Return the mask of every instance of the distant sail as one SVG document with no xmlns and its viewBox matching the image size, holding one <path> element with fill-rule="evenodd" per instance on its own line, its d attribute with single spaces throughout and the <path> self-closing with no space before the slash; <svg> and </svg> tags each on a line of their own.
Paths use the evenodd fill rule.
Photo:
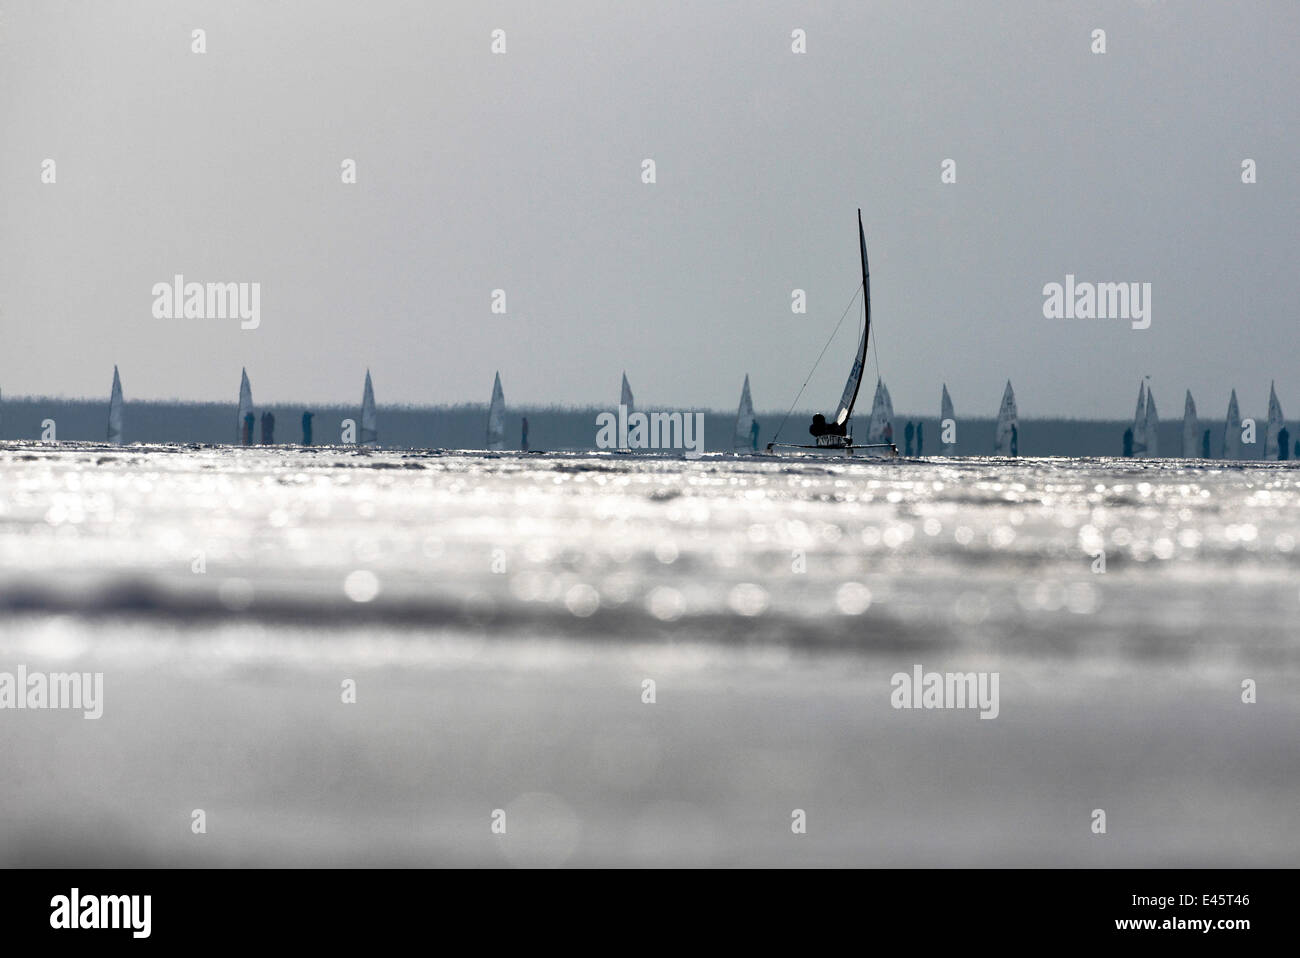
<svg viewBox="0 0 1300 958">
<path fill-rule="evenodd" d="M 749 378 L 746 373 L 740 399 L 735 427 L 733 446 L 736 452 L 757 450 L 756 423 L 750 389 Z"/>
<path fill-rule="evenodd" d="M 1235 389 L 1232 389 L 1225 426 L 1223 458 L 1227 460 L 1237 460 L 1241 459 L 1242 424 Z"/>
<path fill-rule="evenodd" d="M 503 391 L 498 370 L 495 377 L 488 417 L 486 448 L 490 450 L 505 450 L 505 404 Z"/>
<path fill-rule="evenodd" d="M 882 381 L 878 379 L 876 390 L 874 396 L 869 426 L 867 442 L 872 444 L 893 442 L 893 433 L 892 422 L 894 415 L 890 396 Z"/>
<path fill-rule="evenodd" d="M 869 339 L 871 317 L 868 260 L 860 208 L 858 213 L 862 285 L 864 297 L 864 320 L 855 357 L 833 421 L 837 425 L 846 423 L 851 416 L 860 387 L 861 379 L 864 371 Z"/>
<path fill-rule="evenodd" d="M 377 417 L 371 375 L 367 369 L 363 391 L 360 428 L 360 445 L 373 445 L 377 443 Z"/>
<path fill-rule="evenodd" d="M 624 371 L 622 380 L 620 404 L 626 407 L 629 417 L 634 410 L 634 403 L 633 394 L 625 372 Z"/>
<path fill-rule="evenodd" d="M 1146 397 L 1143 435 L 1145 443 L 1144 454 L 1148 456 L 1159 456 L 1158 434 L 1159 420 L 1153 393 L 1148 386 L 1146 393 Z"/>
<path fill-rule="evenodd" d="M 1146 396 L 1145 381 L 1140 381 L 1139 392 L 1132 429 L 1133 436 L 1132 451 L 1135 456 L 1143 454 L 1146 448 L 1145 431 L 1146 414 L 1145 409 Z"/>
<path fill-rule="evenodd" d="M 237 444 L 248 445 L 252 443 L 251 427 L 246 426 L 247 417 L 256 415 L 252 399 L 250 382 L 245 369 L 241 371 L 241 381 L 239 397 L 237 432 Z"/>
<path fill-rule="evenodd" d="M 955 426 L 955 416 L 952 402 L 945 383 L 942 390 L 941 403 L 940 425 L 941 447 L 945 454 L 950 454 L 955 447 L 955 443 L 942 443 L 942 437 L 947 432 L 946 421 L 951 420 Z"/>
<path fill-rule="evenodd" d="M 117 368 L 115 364 L 111 393 L 107 432 L 107 440 L 109 444 L 120 445 L 123 441 L 123 393 Z"/>
<path fill-rule="evenodd" d="M 1275 384 L 1271 382 L 1270 389 L 1265 454 L 1265 460 L 1276 461 L 1279 457 L 1279 436 L 1285 425 L 1284 416 L 1275 392 Z"/>
<path fill-rule="evenodd" d="M 1186 393 L 1182 438 L 1182 456 L 1188 458 L 1199 458 L 1201 454 L 1201 437 L 1195 404 L 1189 389 Z"/>
<path fill-rule="evenodd" d="M 995 454 L 1003 456 L 1018 456 L 1018 416 L 1016 402 L 1012 386 L 1008 379 L 1003 395 L 996 425 L 995 440 Z"/>
</svg>

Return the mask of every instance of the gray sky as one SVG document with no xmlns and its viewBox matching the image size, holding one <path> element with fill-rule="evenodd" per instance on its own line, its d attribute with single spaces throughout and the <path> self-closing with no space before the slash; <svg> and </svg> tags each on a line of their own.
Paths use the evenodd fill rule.
<svg viewBox="0 0 1300 958">
<path fill-rule="evenodd" d="M 107 395 L 116 361 L 128 398 L 236 399 L 240 367 L 247 365 L 257 401 L 358 399 L 369 366 L 380 403 L 487 402 L 497 368 L 509 403 L 615 404 L 624 368 L 642 406 L 734 407 L 747 371 L 760 409 L 789 404 L 858 283 L 855 211 L 861 205 L 867 229 L 880 367 L 899 411 L 936 412 L 945 379 L 960 415 L 993 415 L 1009 376 L 1023 415 L 1131 416 L 1139 378 L 1149 373 L 1164 417 L 1181 416 L 1183 389 L 1192 388 L 1203 419 L 1221 418 L 1234 385 L 1246 414 L 1263 414 L 1270 377 L 1292 416 L 1300 409 L 1300 324 L 1296 315 L 1298 103 L 1297 3 L 1027 2 L 359 3 L 0 2 L 0 388 L 6 394 Z M 154 319 L 151 287 L 179 272 L 189 280 L 262 283 L 261 328 L 244 331 L 235 320 Z M 1043 286 L 1069 274 L 1095 282 L 1152 282 L 1152 324 L 1043 318 Z M 832 409 L 858 335 L 848 320 L 799 405 Z M 808 314 L 791 314 L 791 289 L 808 290 Z M 339 182 L 344 158 L 358 161 L 358 184 Z M 1241 160 L 1258 162 L 1258 184 L 1241 184 Z M 1106 29 L 1108 53 L 1090 53 L 1092 29 Z M 506 290 L 508 314 L 490 313 L 492 289 Z M 957 161 L 957 184 L 940 184 L 940 162 Z M 807 54 L 790 52 L 792 29 L 807 30 Z M 191 53 L 191 29 L 207 30 L 207 53 Z M 507 54 L 490 53 L 492 29 L 506 30 Z M 57 184 L 40 183 L 44 158 L 57 160 Z M 658 183 L 641 183 L 642 159 L 655 159 Z"/>
</svg>

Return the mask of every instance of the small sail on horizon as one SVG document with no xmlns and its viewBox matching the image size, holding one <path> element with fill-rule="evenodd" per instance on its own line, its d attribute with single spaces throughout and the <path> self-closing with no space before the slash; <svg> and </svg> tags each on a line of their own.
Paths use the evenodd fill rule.
<svg viewBox="0 0 1300 958">
<path fill-rule="evenodd" d="M 251 393 L 251 385 L 245 369 L 241 369 L 241 379 L 238 408 L 237 444 L 244 445 L 252 445 L 253 431 L 252 419 L 256 415 Z"/>
<path fill-rule="evenodd" d="M 377 431 L 377 415 L 370 371 L 367 369 L 363 390 L 359 441 L 361 445 L 376 445 L 378 436 Z"/>
<path fill-rule="evenodd" d="M 124 402 L 121 384 L 117 366 L 115 364 L 110 399 L 110 406 L 107 430 L 107 440 L 109 444 L 118 445 L 123 444 L 123 436 Z"/>
<path fill-rule="evenodd" d="M 1242 425 L 1238 403 L 1234 387 L 1231 394 L 1225 425 L 1223 459 L 1228 460 L 1241 460 Z"/>
<path fill-rule="evenodd" d="M 869 423 L 867 440 L 868 444 L 893 443 L 893 430 L 892 423 L 894 416 L 892 401 L 887 388 L 879 378 L 873 400 L 872 409 Z"/>
<path fill-rule="evenodd" d="M 634 410 L 634 400 L 632 391 L 624 370 L 622 378 L 621 393 L 620 404 L 626 407 L 629 417 Z"/>
<path fill-rule="evenodd" d="M 754 414 L 748 373 L 744 379 L 735 426 L 733 445 L 734 450 L 738 452 L 757 451 L 757 422 Z"/>
<path fill-rule="evenodd" d="M 1152 456 L 1159 456 L 1158 434 L 1159 418 L 1152 390 L 1147 386 L 1143 432 L 1145 446 L 1143 455 Z"/>
<path fill-rule="evenodd" d="M 1279 459 L 1279 435 L 1285 427 L 1285 419 L 1275 391 L 1275 383 L 1271 381 L 1270 388 L 1265 453 L 1265 460 L 1275 461 Z"/>
<path fill-rule="evenodd" d="M 495 376 L 488 417 L 486 446 L 487 450 L 501 451 L 505 449 L 505 400 L 498 370 Z"/>
<path fill-rule="evenodd" d="M 1200 442 L 1200 428 L 1194 401 L 1191 392 L 1187 390 L 1185 400 L 1182 437 L 1182 455 L 1186 458 L 1199 458 L 1201 453 Z"/>
<path fill-rule="evenodd" d="M 1137 456 L 1143 454 L 1146 448 L 1145 431 L 1146 414 L 1145 410 L 1146 400 L 1146 393 L 1145 380 L 1141 380 L 1139 386 L 1139 393 L 1132 428 L 1132 455 Z"/>
<path fill-rule="evenodd" d="M 948 434 L 947 422 L 952 421 L 955 430 L 955 417 L 953 404 L 945 383 L 942 388 L 940 422 L 941 449 L 945 455 L 951 455 L 956 444 L 943 442 L 942 437 Z"/>
<path fill-rule="evenodd" d="M 1018 456 L 1018 415 L 1015 397 L 1010 380 L 1008 380 L 1003 395 L 997 419 L 995 437 L 995 454 L 1003 456 Z"/>
</svg>

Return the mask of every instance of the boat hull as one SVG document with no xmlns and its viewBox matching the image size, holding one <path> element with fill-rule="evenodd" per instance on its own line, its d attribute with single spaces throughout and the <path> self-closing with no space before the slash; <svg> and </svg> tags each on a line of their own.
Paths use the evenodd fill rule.
<svg viewBox="0 0 1300 958">
<path fill-rule="evenodd" d="M 823 445 L 801 444 L 772 442 L 767 444 L 766 450 L 769 454 L 780 455 L 795 455 L 800 454 L 826 457 L 857 458 L 895 458 L 898 454 L 897 446 L 890 443 L 867 444 Z"/>
</svg>

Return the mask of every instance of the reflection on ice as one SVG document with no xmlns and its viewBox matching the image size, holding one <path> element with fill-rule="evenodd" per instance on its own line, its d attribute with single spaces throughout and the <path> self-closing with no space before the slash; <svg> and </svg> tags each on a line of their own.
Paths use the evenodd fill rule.
<svg viewBox="0 0 1300 958">
<path fill-rule="evenodd" d="M 1177 460 L 944 460 L 888 462 L 709 457 L 693 462 L 656 457 L 567 455 L 487 456 L 326 448 L 128 447 L 108 458 L 96 447 L 9 444 L 0 449 L 0 600 L 13 612 L 279 623 L 328 630 L 369 623 L 398 638 L 426 630 L 469 630 L 478 639 L 551 637 L 597 642 L 713 642 L 813 652 L 828 648 L 868 654 L 890 647 L 983 648 L 1028 655 L 1198 655 L 1206 649 L 1294 664 L 1296 542 L 1300 534 L 1300 473 L 1288 463 L 1187 465 Z"/>
</svg>

